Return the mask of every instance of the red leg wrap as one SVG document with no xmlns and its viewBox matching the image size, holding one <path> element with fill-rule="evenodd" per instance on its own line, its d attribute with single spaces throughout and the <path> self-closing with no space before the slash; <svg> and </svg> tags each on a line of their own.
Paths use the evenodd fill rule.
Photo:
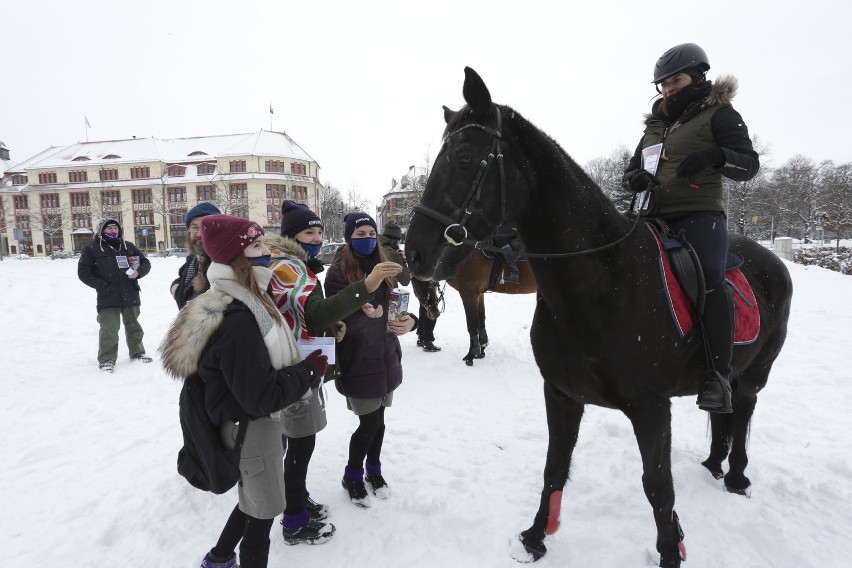
<svg viewBox="0 0 852 568">
<path fill-rule="evenodd" d="M 557 531 L 560 525 L 559 519 L 560 515 L 563 490 L 559 490 L 552 493 L 549 499 L 549 511 L 547 523 L 545 531 L 547 535 L 552 535 Z"/>
</svg>

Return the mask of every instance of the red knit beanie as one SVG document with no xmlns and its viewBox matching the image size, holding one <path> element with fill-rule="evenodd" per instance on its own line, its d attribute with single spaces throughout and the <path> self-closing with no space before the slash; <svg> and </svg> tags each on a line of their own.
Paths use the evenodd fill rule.
<svg viewBox="0 0 852 568">
<path fill-rule="evenodd" d="M 200 235 L 204 249 L 212 261 L 222 264 L 228 264 L 241 253 L 253 242 L 265 234 L 263 228 L 251 220 L 227 215 L 206 215 L 201 220 L 201 226 Z"/>
</svg>

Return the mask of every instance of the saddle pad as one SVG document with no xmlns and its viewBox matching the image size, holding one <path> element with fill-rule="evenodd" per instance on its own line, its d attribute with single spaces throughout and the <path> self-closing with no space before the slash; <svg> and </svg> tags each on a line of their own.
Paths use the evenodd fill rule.
<svg viewBox="0 0 852 568">
<path fill-rule="evenodd" d="M 760 328 L 760 317 L 755 296 L 751 287 L 745 276 L 739 268 L 726 271 L 726 280 L 733 288 L 732 293 L 734 300 L 735 325 L 734 344 L 742 345 L 752 343 L 757 339 Z M 664 251 L 661 239 L 652 228 L 648 226 L 658 246 L 660 268 L 665 295 L 676 327 L 682 337 L 694 327 L 691 303 L 673 273 L 668 256 Z"/>
</svg>

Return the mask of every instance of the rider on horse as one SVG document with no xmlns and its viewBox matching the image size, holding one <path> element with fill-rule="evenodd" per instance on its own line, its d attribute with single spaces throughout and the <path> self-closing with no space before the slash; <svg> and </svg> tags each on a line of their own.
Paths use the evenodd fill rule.
<svg viewBox="0 0 852 568">
<path fill-rule="evenodd" d="M 649 213 L 665 220 L 676 234 L 683 232 L 700 259 L 707 291 L 701 325 L 710 355 L 697 400 L 699 408 L 711 412 L 731 413 L 731 360 L 733 340 L 733 304 L 728 288 L 724 284 L 728 242 L 727 219 L 725 212 L 722 176 L 737 181 L 748 181 L 758 173 L 759 158 L 752 145 L 747 128 L 741 116 L 730 104 L 738 88 L 734 77 L 721 77 L 714 83 L 705 79 L 710 66 L 706 52 L 696 44 L 688 43 L 670 48 L 656 62 L 653 81 L 662 97 L 655 101 L 645 123 L 644 134 L 622 177 L 624 186 L 635 192 L 654 189 Z M 656 145 L 659 159 L 655 168 L 642 155 L 651 156 Z"/>
</svg>

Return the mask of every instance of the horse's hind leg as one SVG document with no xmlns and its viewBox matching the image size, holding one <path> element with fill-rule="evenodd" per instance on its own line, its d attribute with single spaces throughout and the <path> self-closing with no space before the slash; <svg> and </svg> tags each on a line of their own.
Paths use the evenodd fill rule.
<svg viewBox="0 0 852 568">
<path fill-rule="evenodd" d="M 469 351 L 463 360 L 468 366 L 473 366 L 473 359 L 480 359 L 484 357 L 484 353 L 479 339 L 480 317 L 480 305 L 482 305 L 482 293 L 474 295 L 468 292 L 460 292 L 466 319 L 466 323 L 470 341 Z"/>
<path fill-rule="evenodd" d="M 730 430 L 731 414 L 709 413 L 711 433 L 711 438 L 710 453 L 707 459 L 701 463 L 706 469 L 708 469 L 715 479 L 721 479 L 724 475 L 722 464 L 728 456 L 731 440 Z"/>
<path fill-rule="evenodd" d="M 628 416 L 631 420 L 642 458 L 643 472 L 642 481 L 646 496 L 652 507 L 657 530 L 657 550 L 661 555 L 660 566 L 667 568 L 678 568 L 686 554 L 682 542 L 683 536 L 674 507 L 675 496 L 671 472 L 671 406 L 668 398 L 634 403 L 630 406 Z"/>
<path fill-rule="evenodd" d="M 482 355 L 484 358 L 484 351 L 489 343 L 488 336 L 486 330 L 485 303 L 485 294 L 480 293 L 478 300 L 477 312 L 479 321 L 477 333 L 479 342 L 482 351 Z"/>
<path fill-rule="evenodd" d="M 733 412 L 730 416 L 730 453 L 728 458 L 729 470 L 724 479 L 726 489 L 730 492 L 748 496 L 751 482 L 744 472 L 748 464 L 747 446 L 750 422 L 754 412 L 757 400 L 757 393 L 765 386 L 772 363 L 755 368 L 755 366 L 745 370 L 734 386 L 733 401 Z"/>
<path fill-rule="evenodd" d="M 545 381 L 544 390 L 549 439 L 544 475 L 544 483 L 539 507 L 532 526 L 521 533 L 520 540 L 526 551 L 535 561 L 542 557 L 547 551 L 544 540 L 546 534 L 553 534 L 558 528 L 562 494 L 563 489 L 568 479 L 572 454 L 576 444 L 581 420 L 584 412 L 584 405 L 558 392 Z"/>
</svg>

